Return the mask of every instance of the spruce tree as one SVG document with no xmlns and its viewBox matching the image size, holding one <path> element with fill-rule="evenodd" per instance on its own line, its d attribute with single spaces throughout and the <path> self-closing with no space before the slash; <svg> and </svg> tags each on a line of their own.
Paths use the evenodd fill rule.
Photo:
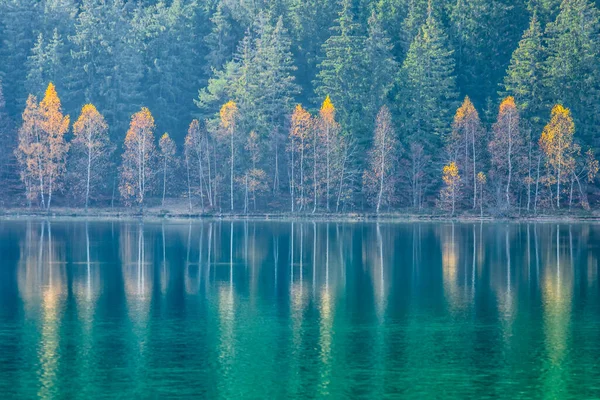
<svg viewBox="0 0 600 400">
<path fill-rule="evenodd" d="M 546 29 L 547 56 L 544 81 L 547 105 L 559 103 L 570 109 L 579 132 L 587 141 L 591 141 L 597 127 L 600 123 L 600 112 L 597 106 L 600 102 L 600 66 L 598 62 L 600 47 L 600 27 L 598 11 L 593 3 L 587 0 L 565 0 L 561 5 L 559 13 L 555 21 L 549 24 Z"/>
<path fill-rule="evenodd" d="M 524 117 L 532 126 L 536 131 L 541 130 L 541 120 L 544 116 L 543 95 L 544 90 L 542 85 L 543 73 L 542 64 L 544 52 L 542 41 L 542 32 L 540 23 L 537 17 L 537 13 L 534 12 L 530 22 L 529 28 L 525 31 L 517 49 L 513 53 L 510 64 L 507 70 L 503 85 L 504 90 L 499 93 L 503 96 L 513 96 L 519 109 Z"/>
<path fill-rule="evenodd" d="M 366 113 L 367 121 L 371 121 L 374 123 L 378 110 L 382 107 L 398 73 L 399 66 L 392 56 L 392 46 L 389 39 L 383 29 L 377 15 L 374 11 L 368 21 L 368 36 L 365 42 L 365 47 L 364 51 L 365 59 L 365 71 L 368 71 L 370 79 L 369 84 L 367 89 L 369 97 L 364 106 Z"/>
<path fill-rule="evenodd" d="M 411 45 L 400 73 L 397 101 L 401 118 L 404 122 L 406 134 L 425 143 L 430 151 L 440 144 L 440 139 L 448 133 L 450 128 L 452 112 L 457 107 L 457 98 L 454 54 L 448 45 L 446 36 L 435 17 L 430 12 L 425 23 Z"/>
<path fill-rule="evenodd" d="M 369 82 L 369 73 L 365 68 L 363 51 L 366 37 L 352 10 L 352 4 L 350 0 L 343 0 L 341 6 L 342 8 L 332 30 L 332 34 L 323 45 L 323 50 L 325 57 L 319 66 L 316 93 L 321 99 L 329 95 L 333 103 L 337 105 L 340 124 L 357 142 L 358 146 L 365 148 L 368 142 L 370 122 L 365 120 L 363 113 L 363 107 L 367 102 Z"/>
</svg>

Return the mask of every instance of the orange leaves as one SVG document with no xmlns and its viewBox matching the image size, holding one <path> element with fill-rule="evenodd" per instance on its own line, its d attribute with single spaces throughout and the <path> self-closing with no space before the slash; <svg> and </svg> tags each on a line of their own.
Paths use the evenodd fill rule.
<svg viewBox="0 0 600 400">
<path fill-rule="evenodd" d="M 39 105 L 42 123 L 41 125 L 43 130 L 48 134 L 51 140 L 65 141 L 61 138 L 68 130 L 70 121 L 69 116 L 63 116 L 61 103 L 55 88 L 51 82 L 47 88 L 44 98 Z"/>
<path fill-rule="evenodd" d="M 545 127 L 540 138 L 540 145 L 549 161 L 553 166 L 557 167 L 561 160 L 565 156 L 567 151 L 572 145 L 575 128 L 569 109 L 558 104 L 553 107 L 551 114 L 551 120 Z"/>
<path fill-rule="evenodd" d="M 81 113 L 77 120 L 73 125 L 73 132 L 76 137 L 79 137 L 83 135 L 89 140 L 94 133 L 104 133 L 108 130 L 108 126 L 104 118 L 97 110 L 93 104 L 87 104 L 82 107 Z"/>
<path fill-rule="evenodd" d="M 499 114 L 505 114 L 511 112 L 516 112 L 516 107 L 517 109 L 513 96 L 507 96 L 502 102 L 500 105 L 499 110 Z"/>
<path fill-rule="evenodd" d="M 319 113 L 322 120 L 327 124 L 331 126 L 335 124 L 335 108 L 328 94 L 323 102 Z"/>
<path fill-rule="evenodd" d="M 124 144 L 124 151 L 122 156 L 121 179 L 119 189 L 122 196 L 128 203 L 132 197 L 141 205 L 143 205 L 145 196 L 151 182 L 153 163 L 155 153 L 154 134 L 155 125 L 153 116 L 148 109 L 144 107 L 132 116 L 129 129 L 126 136 Z"/>
<path fill-rule="evenodd" d="M 302 139 L 306 139 L 309 135 L 313 123 L 312 118 L 309 112 L 304 109 L 299 103 L 294 110 L 291 121 L 291 125 L 290 136 L 296 137 Z"/>
<path fill-rule="evenodd" d="M 238 108 L 235 102 L 230 100 L 230 101 L 226 103 L 221 107 L 220 112 L 220 117 L 222 126 L 227 129 L 234 129 L 235 124 L 238 116 Z"/>
<path fill-rule="evenodd" d="M 466 96 L 462 105 L 457 110 L 454 119 L 454 124 L 455 126 L 463 124 L 466 120 L 470 120 L 472 118 L 476 118 L 478 121 L 479 117 L 478 114 L 474 106 L 470 100 L 468 96 Z"/>
</svg>

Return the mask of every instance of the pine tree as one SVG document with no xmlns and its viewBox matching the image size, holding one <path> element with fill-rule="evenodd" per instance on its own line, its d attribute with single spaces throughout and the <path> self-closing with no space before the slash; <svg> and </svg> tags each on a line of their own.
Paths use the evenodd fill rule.
<svg viewBox="0 0 600 400">
<path fill-rule="evenodd" d="M 368 121 L 374 121 L 379 110 L 384 103 L 389 92 L 399 71 L 399 65 L 394 59 L 391 52 L 393 46 L 383 30 L 377 15 L 373 12 L 368 21 L 368 36 L 365 42 L 365 69 L 369 74 L 369 85 L 367 88 L 369 98 L 364 105 L 364 112 L 363 117 Z"/>
<path fill-rule="evenodd" d="M 329 95 L 336 106 L 340 124 L 344 130 L 353 137 L 361 148 L 367 148 L 370 124 L 363 116 L 362 109 L 368 102 L 369 79 L 365 68 L 363 52 L 365 47 L 365 33 L 357 21 L 352 9 L 352 2 L 348 0 L 343 0 L 341 4 L 342 8 L 332 30 L 332 34 L 323 45 L 323 52 L 325 57 L 319 65 L 316 93 L 323 98 Z"/>
<path fill-rule="evenodd" d="M 33 47 L 36 37 L 33 33 L 39 24 L 42 3 L 37 0 L 5 0 L 0 3 L 0 27 L 2 27 L 2 37 L 0 37 L 0 58 L 2 62 L 0 66 L 0 75 L 3 79 L 4 85 L 4 93 L 9 114 L 15 117 L 22 112 L 27 96 L 27 90 L 24 83 L 27 74 L 27 70 L 24 66 Z"/>
<path fill-rule="evenodd" d="M 600 66 L 597 59 L 600 54 L 600 27 L 598 11 L 594 5 L 587 0 L 571 0 L 562 2 L 559 13 L 555 21 L 547 25 L 546 31 L 547 53 L 547 60 L 545 66 L 545 92 L 547 96 L 547 104 L 559 103 L 570 109 L 583 139 L 588 141 L 592 140 L 597 126 L 600 124 L 600 114 L 597 105 L 600 101 Z"/>
<path fill-rule="evenodd" d="M 449 49 L 446 36 L 431 11 L 425 23 L 411 45 L 401 70 L 399 82 L 400 89 L 397 96 L 398 110 L 404 123 L 407 134 L 426 144 L 430 152 L 440 143 L 440 139 L 448 134 L 451 120 L 451 110 L 456 107 L 456 92 L 455 63 L 453 57 L 453 51 Z"/>
<path fill-rule="evenodd" d="M 504 90 L 501 94 L 507 96 L 513 96 L 518 108 L 525 119 L 529 121 L 534 131 L 540 129 L 541 119 L 541 115 L 544 109 L 543 98 L 544 93 L 543 82 L 543 68 L 542 63 L 544 52 L 542 41 L 542 33 L 541 26 L 535 11 L 530 21 L 529 28 L 525 31 L 517 49 L 513 53 L 510 64 L 504 79 Z"/>
</svg>

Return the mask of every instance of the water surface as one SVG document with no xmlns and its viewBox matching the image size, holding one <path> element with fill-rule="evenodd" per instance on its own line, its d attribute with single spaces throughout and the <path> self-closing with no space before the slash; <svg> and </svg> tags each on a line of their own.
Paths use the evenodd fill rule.
<svg viewBox="0 0 600 400">
<path fill-rule="evenodd" d="M 576 224 L 515 224 L 263 222 L 223 221 L 183 223 L 93 222 L 0 221 L 0 392 L 3 398 L 282 398 L 600 398 L 600 283 L 598 279 L 600 225 Z"/>
</svg>

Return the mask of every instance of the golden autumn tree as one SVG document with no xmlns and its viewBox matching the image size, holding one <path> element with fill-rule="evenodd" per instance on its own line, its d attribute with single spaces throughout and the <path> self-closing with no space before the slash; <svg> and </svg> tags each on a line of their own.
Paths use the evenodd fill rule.
<svg viewBox="0 0 600 400">
<path fill-rule="evenodd" d="M 500 181 L 504 188 L 506 202 L 506 206 L 510 208 L 510 201 L 511 189 L 515 174 L 519 168 L 524 149 L 523 143 L 523 139 L 520 132 L 520 118 L 518 110 L 513 97 L 509 96 L 504 99 L 500 105 L 497 121 L 493 126 L 493 138 L 489 144 L 489 149 L 495 176 Z"/>
<path fill-rule="evenodd" d="M 93 104 L 87 104 L 83 106 L 80 116 L 73 125 L 74 140 L 72 142 L 72 146 L 74 167 L 72 172 L 75 178 L 76 187 L 85 193 L 85 208 L 88 209 L 90 195 L 90 191 L 98 184 L 102 182 L 113 150 L 108 133 L 108 126 L 104 118 L 97 110 Z"/>
<path fill-rule="evenodd" d="M 329 96 L 326 96 L 319 111 L 319 117 L 317 123 L 318 128 L 314 133 L 319 135 L 322 146 L 323 159 L 323 173 L 321 173 L 325 186 L 325 199 L 327 211 L 330 211 L 331 188 L 335 179 L 335 167 L 341 156 L 340 152 L 343 148 L 339 135 L 341 131 L 339 125 L 336 120 L 336 110 Z"/>
<path fill-rule="evenodd" d="M 50 83 L 47 88 L 43 99 L 39 105 L 39 115 L 40 121 L 39 126 L 43 135 L 45 135 L 46 148 L 44 152 L 46 159 L 44 163 L 45 183 L 47 190 L 48 197 L 47 204 L 47 208 L 50 208 L 53 192 L 61 187 L 66 169 L 66 158 L 69 146 L 64 137 L 68 130 L 70 121 L 69 116 L 64 116 L 62 112 L 62 106 L 54 85 Z"/>
<path fill-rule="evenodd" d="M 129 129 L 125 137 L 119 189 L 121 196 L 127 204 L 131 204 L 133 200 L 143 207 L 146 194 L 151 188 L 151 179 L 153 175 L 153 164 L 155 155 L 154 132 L 155 126 L 154 119 L 149 110 L 145 107 L 132 116 Z"/>
<path fill-rule="evenodd" d="M 15 153 L 20 169 L 20 177 L 25 187 L 27 199 L 30 205 L 32 201 L 39 197 L 40 205 L 45 208 L 45 187 L 44 183 L 45 171 L 45 164 L 47 147 L 45 137 L 42 133 L 40 125 L 39 105 L 35 96 L 29 95 L 26 103 L 26 107 L 22 115 L 23 122 L 18 132 L 18 146 Z"/>
<path fill-rule="evenodd" d="M 291 119 L 291 123 L 289 135 L 289 147 L 291 172 L 290 179 L 291 207 L 291 211 L 294 212 L 296 201 L 299 203 L 299 209 L 301 212 L 306 201 L 305 196 L 305 178 L 304 174 L 305 164 L 305 152 L 308 147 L 308 141 L 313 125 L 312 117 L 309 112 L 305 110 L 299 103 L 294 110 Z M 299 198 L 296 200 L 296 189 L 299 191 Z"/>
<path fill-rule="evenodd" d="M 176 153 L 176 146 L 174 142 L 171 138 L 168 133 L 164 133 L 159 141 L 160 159 L 161 166 L 162 170 L 163 180 L 162 201 L 161 203 L 164 208 L 165 199 L 167 190 L 167 179 L 169 175 L 172 175 L 172 170 L 174 170 L 176 161 L 175 157 Z"/>
<path fill-rule="evenodd" d="M 231 211 L 234 211 L 234 176 L 235 154 L 235 146 L 236 124 L 239 117 L 238 107 L 234 101 L 229 101 L 222 106 L 220 110 L 220 121 L 224 132 L 229 139 L 230 143 L 230 203 Z"/>
<path fill-rule="evenodd" d="M 473 209 L 477 204 L 477 167 L 478 157 L 480 153 L 480 142 L 483 135 L 483 128 L 477 111 L 467 95 L 462 104 L 457 110 L 454 116 L 452 138 L 456 147 L 456 159 L 465 174 L 472 173 L 472 177 Z"/>
<path fill-rule="evenodd" d="M 454 215 L 456 202 L 460 191 L 460 186 L 461 178 L 459 174 L 459 170 L 456 162 L 453 161 L 443 167 L 443 173 L 442 177 L 444 184 L 441 193 L 441 199 L 442 203 L 446 205 L 450 205 L 451 213 L 452 217 Z"/>
<path fill-rule="evenodd" d="M 573 139 L 575 131 L 575 126 L 569 109 L 558 104 L 553 107 L 551 114 L 551 119 L 544 129 L 539 142 L 545 156 L 547 164 L 553 172 L 550 183 L 556 182 L 556 206 L 560 209 L 561 184 L 565 179 L 573 173 L 575 162 L 575 156 L 580 150 L 579 146 L 573 143 Z"/>
</svg>

